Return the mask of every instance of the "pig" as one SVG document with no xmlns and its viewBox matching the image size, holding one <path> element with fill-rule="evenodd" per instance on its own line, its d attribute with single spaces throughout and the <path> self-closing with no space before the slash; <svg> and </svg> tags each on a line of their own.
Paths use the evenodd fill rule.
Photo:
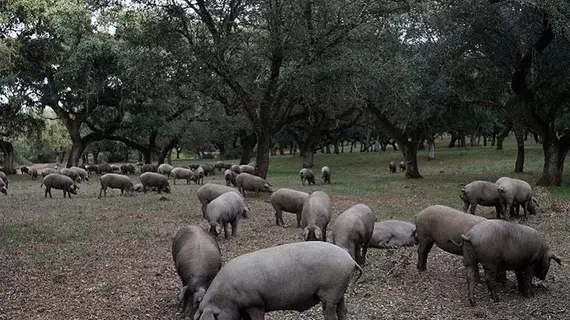
<svg viewBox="0 0 570 320">
<path fill-rule="evenodd" d="M 396 164 L 394 162 L 390 162 L 389 165 L 389 170 L 390 174 L 395 173 L 396 173 Z"/>
<path fill-rule="evenodd" d="M 70 169 L 76 171 L 79 176 L 80 177 L 82 181 L 89 181 L 89 176 L 87 170 L 83 169 L 84 168 L 72 166 Z"/>
<path fill-rule="evenodd" d="M 106 163 L 104 163 L 99 165 L 99 173 L 101 174 L 110 173 L 114 173 L 113 168 L 110 164 Z"/>
<path fill-rule="evenodd" d="M 461 187 L 460 198 L 464 201 L 463 211 L 466 212 L 470 211 L 471 214 L 475 214 L 475 212 L 477 205 L 488 206 L 492 206 L 496 208 L 496 214 L 499 219 L 501 215 L 501 207 L 499 199 L 499 194 L 496 183 L 478 180 Z"/>
<path fill-rule="evenodd" d="M 220 233 L 223 225 L 224 235 L 227 240 L 229 238 L 228 225 L 231 224 L 233 237 L 237 236 L 237 225 L 240 218 L 242 216 L 246 217 L 249 210 L 243 198 L 240 194 L 233 192 L 227 192 L 222 194 L 213 200 L 207 205 L 205 218 L 208 220 L 210 227 L 209 233 L 216 238 Z"/>
<path fill-rule="evenodd" d="M 202 167 L 198 167 L 198 168 L 194 170 L 192 175 L 190 179 L 191 180 L 195 182 L 195 184 L 203 184 L 204 176 L 204 171 Z"/>
<path fill-rule="evenodd" d="M 6 184 L 2 178 L 0 178 L 0 192 L 5 193 L 3 194 L 7 195 L 7 191 Z"/>
<path fill-rule="evenodd" d="M 203 170 L 204 172 L 204 176 L 213 175 L 211 176 L 215 175 L 215 170 L 214 166 L 207 164 L 205 164 L 200 166 Z"/>
<path fill-rule="evenodd" d="M 400 172 L 404 172 L 406 169 L 404 161 L 401 161 L 399 164 L 399 166 Z"/>
<path fill-rule="evenodd" d="M 307 182 L 307 184 L 315 184 L 315 178 L 314 174 L 312 170 L 307 168 L 303 168 L 299 172 L 302 184 L 303 185 L 305 185 L 305 182 Z"/>
<path fill-rule="evenodd" d="M 511 213 L 511 207 L 521 205 L 523 208 L 524 219 L 527 220 L 527 215 L 529 203 L 532 202 L 533 193 L 532 188 L 526 181 L 504 177 L 503 177 L 496 181 L 502 212 L 506 215 L 507 212 Z"/>
<path fill-rule="evenodd" d="M 224 172 L 224 177 L 226 182 L 226 186 L 230 186 L 231 185 L 235 186 L 237 185 L 236 180 L 237 174 L 234 172 L 228 169 L 227 168 Z"/>
<path fill-rule="evenodd" d="M 120 167 L 117 165 L 111 165 L 112 171 L 115 173 L 120 172 Z"/>
<path fill-rule="evenodd" d="M 185 179 L 187 184 L 189 184 L 191 180 L 193 173 L 190 169 L 183 168 L 177 167 L 178 168 L 173 168 L 170 174 L 173 179 L 173 182 L 175 186 L 176 184 L 176 180 L 179 179 Z"/>
<path fill-rule="evenodd" d="M 6 189 L 7 188 L 8 188 L 9 181 L 6 174 L 4 172 L 0 171 L 0 179 L 2 179 L 4 181 Z"/>
<path fill-rule="evenodd" d="M 31 179 L 37 179 L 38 177 L 38 171 L 37 169 L 32 167 L 32 168 L 29 169 L 29 174 L 31 177 Z"/>
<path fill-rule="evenodd" d="M 143 192 L 143 190 L 144 192 L 142 183 L 137 183 L 139 184 L 135 184 L 133 187 L 133 191 L 138 192 Z"/>
<path fill-rule="evenodd" d="M 189 169 L 193 170 L 193 171 L 200 167 L 200 165 L 195 163 L 190 164 L 188 165 Z"/>
<path fill-rule="evenodd" d="M 465 267 L 468 285 L 468 299 L 471 305 L 475 304 L 473 292 L 478 263 L 481 263 L 485 271 L 487 285 L 494 301 L 498 303 L 498 298 L 495 285 L 495 279 L 498 272 L 506 270 L 515 270 L 519 291 L 526 297 L 533 296 L 532 282 L 533 276 L 545 281 L 552 259 L 560 265 L 562 260 L 551 251 L 542 234 L 533 228 L 523 225 L 500 220 L 485 220 L 474 225 L 469 231 L 462 235 L 463 262 Z"/>
<path fill-rule="evenodd" d="M 159 194 L 163 191 L 170 194 L 170 188 L 168 180 L 165 176 L 158 173 L 152 172 L 145 172 L 140 176 L 140 180 L 143 186 L 143 191 L 145 194 L 148 188 L 152 187 L 156 187 Z"/>
<path fill-rule="evenodd" d="M 375 217 L 370 208 L 363 204 L 357 204 L 340 214 L 336 219 L 332 227 L 333 235 L 333 243 L 346 250 L 356 262 L 362 266 L 365 264 L 366 256 L 369 242 L 374 230 Z"/>
<path fill-rule="evenodd" d="M 248 173 L 252 175 L 254 174 L 255 168 L 254 166 L 248 165 L 240 165 L 239 168 L 239 173 Z"/>
<path fill-rule="evenodd" d="M 75 182 L 79 183 L 81 180 L 81 178 L 78 172 L 74 170 L 66 168 L 63 168 L 58 172 L 69 177 Z"/>
<path fill-rule="evenodd" d="M 323 166 L 321 170 L 321 178 L 322 184 L 330 184 L 331 182 L 331 172 L 329 167 L 327 166 Z"/>
<path fill-rule="evenodd" d="M 225 164 L 223 162 L 219 161 L 218 161 L 214 164 L 214 168 L 219 169 L 217 170 L 221 172 L 225 167 Z"/>
<path fill-rule="evenodd" d="M 362 274 L 362 269 L 345 250 L 329 243 L 321 242 L 303 242 L 282 245 L 264 249 L 243 255 L 233 259 L 224 265 L 211 284 L 204 298 L 200 304 L 195 319 L 204 320 L 215 320 L 264 319 L 264 313 L 279 310 L 290 310 L 305 311 L 321 301 L 325 320 L 346 319 L 347 313 L 344 298 L 344 294 L 349 284 L 352 273 L 356 268 L 360 273 L 354 281 L 353 286 Z"/>
<path fill-rule="evenodd" d="M 157 171 L 160 174 L 166 175 L 168 179 L 170 177 L 171 171 L 175 168 L 169 164 L 165 163 L 163 163 L 158 166 Z"/>
<path fill-rule="evenodd" d="M 99 166 L 97 165 L 88 165 L 86 169 L 89 172 L 94 172 L 96 174 L 100 173 L 99 172 Z"/>
<path fill-rule="evenodd" d="M 148 172 L 157 172 L 158 170 L 158 165 L 156 164 L 145 164 L 140 167 L 141 174 Z"/>
<path fill-rule="evenodd" d="M 199 200 L 202 205 L 202 209 L 203 217 L 205 217 L 207 205 L 222 194 L 228 192 L 234 192 L 239 194 L 238 190 L 233 188 L 221 185 L 211 183 L 207 183 L 199 188 L 196 193 Z"/>
<path fill-rule="evenodd" d="M 224 163 L 224 170 L 231 169 L 231 167 L 234 165 L 230 163 L 226 163 L 225 165 Z"/>
<path fill-rule="evenodd" d="M 43 178 L 44 176 L 44 178 L 48 175 L 54 173 L 59 173 L 58 170 L 57 170 L 53 168 L 44 168 L 43 170 L 42 168 L 41 174 Z"/>
<path fill-rule="evenodd" d="M 235 164 L 231 166 L 230 169 L 232 171 L 237 174 L 241 173 L 240 172 L 240 165 Z"/>
<path fill-rule="evenodd" d="M 258 196 L 260 191 L 265 192 L 272 192 L 270 185 L 265 179 L 253 175 L 248 173 L 240 173 L 236 178 L 236 184 L 241 194 L 245 197 L 245 191 L 255 191 Z"/>
<path fill-rule="evenodd" d="M 44 177 L 42 184 L 42 186 L 45 185 L 45 198 L 49 194 L 52 199 L 51 188 L 63 190 L 64 199 L 67 195 L 70 199 L 72 194 L 77 194 L 77 189 L 80 189 L 71 178 L 62 174 L 56 173 L 51 173 Z"/>
<path fill-rule="evenodd" d="M 21 174 L 28 174 L 29 172 L 29 168 L 24 166 L 25 167 L 22 167 L 20 168 Z"/>
<path fill-rule="evenodd" d="M 100 177 L 101 189 L 98 198 L 101 198 L 101 195 L 103 192 L 106 198 L 106 192 L 107 188 L 116 189 L 121 189 L 121 195 L 123 195 L 125 191 L 129 193 L 134 192 L 134 186 L 132 182 L 128 176 L 119 174 L 109 173 L 104 175 Z"/>
<path fill-rule="evenodd" d="M 442 205 L 434 205 L 424 209 L 415 216 L 416 233 L 418 240 L 418 258 L 417 269 L 421 272 L 426 270 L 426 267 L 428 254 L 434 243 L 443 250 L 456 255 L 462 255 L 462 248 L 457 246 L 456 243 L 460 243 L 462 238 L 461 235 L 467 232 L 474 224 L 487 220 L 482 217 L 465 213 Z"/>
<path fill-rule="evenodd" d="M 282 211 L 290 212 L 296 214 L 297 220 L 297 227 L 300 227 L 301 225 L 300 221 L 304 203 L 309 196 L 309 194 L 304 192 L 286 188 L 282 188 L 272 193 L 271 198 L 270 196 L 272 206 L 275 210 L 275 220 L 277 226 L 281 225 L 285 226 L 282 215 Z"/>
<path fill-rule="evenodd" d="M 220 249 L 215 239 L 207 232 L 198 226 L 191 225 L 180 228 L 173 239 L 172 248 L 172 254 L 176 270 L 182 282 L 182 289 L 179 297 L 182 314 L 188 316 L 192 319 L 210 284 L 221 268 L 222 264 Z"/>
<path fill-rule="evenodd" d="M 120 166 L 121 174 L 125 175 L 132 174 L 134 175 L 136 171 L 135 166 L 134 166 L 131 164 L 125 164 Z"/>
<path fill-rule="evenodd" d="M 309 196 L 304 203 L 301 215 L 301 226 L 303 229 L 303 237 L 305 241 L 322 241 L 326 242 L 326 232 L 327 226 L 331 219 L 332 215 L 332 207 L 329 196 L 325 193 L 321 191 L 316 191 L 309 195 Z"/>
<path fill-rule="evenodd" d="M 393 249 L 403 247 L 414 246 L 418 244 L 418 239 L 416 233 L 416 228 L 415 224 L 409 222 L 396 220 L 385 220 L 387 221 L 376 222 L 374 225 L 374 230 L 369 242 L 369 247 L 385 249 Z"/>
</svg>

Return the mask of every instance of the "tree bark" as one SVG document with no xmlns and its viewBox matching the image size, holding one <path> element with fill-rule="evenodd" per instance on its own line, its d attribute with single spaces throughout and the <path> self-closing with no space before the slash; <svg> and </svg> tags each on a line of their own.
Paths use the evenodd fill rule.
<svg viewBox="0 0 570 320">
<path fill-rule="evenodd" d="M 536 184 L 540 186 L 559 186 L 561 185 L 565 159 L 570 147 L 570 142 L 568 137 L 562 142 L 546 135 L 543 138 L 543 148 L 545 160 L 542 174 Z"/>
<path fill-rule="evenodd" d="M 515 124 L 514 125 L 514 132 L 517 143 L 517 157 L 514 170 L 515 173 L 522 173 L 524 168 L 525 152 L 524 142 L 525 142 L 524 128 L 522 124 L 518 123 L 517 123 Z"/>
<path fill-rule="evenodd" d="M 269 161 L 270 153 L 272 144 L 271 143 L 271 134 L 264 134 L 259 137 L 258 138 L 257 152 L 255 174 L 256 175 L 264 179 L 267 177 Z"/>
<path fill-rule="evenodd" d="M 301 150 L 300 155 L 301 153 L 302 163 L 302 167 L 305 168 L 313 168 L 314 164 L 313 162 L 314 152 L 312 148 L 309 148 L 305 150 Z"/>
<path fill-rule="evenodd" d="M 458 141 L 458 136 L 456 132 L 450 132 L 451 136 L 450 142 L 448 146 L 448 148 L 454 148 L 456 145 L 457 139 Z"/>
<path fill-rule="evenodd" d="M 417 155 L 418 148 L 419 142 L 413 140 L 411 141 L 407 141 L 400 144 L 406 168 L 405 174 L 406 178 L 419 179 L 423 178 L 419 172 L 418 166 Z"/>
<path fill-rule="evenodd" d="M 506 123 L 505 126 L 502 131 L 498 134 L 496 144 L 496 149 L 498 150 L 502 150 L 503 148 L 503 142 L 510 132 L 512 128 L 512 122 L 510 121 Z"/>
<path fill-rule="evenodd" d="M 493 132 L 492 136 L 491 145 L 493 148 L 496 144 L 496 139 L 497 135 L 496 132 Z"/>
<path fill-rule="evenodd" d="M 340 154 L 339 146 L 339 142 L 337 140 L 334 144 L 334 154 Z"/>
<path fill-rule="evenodd" d="M 14 150 L 13 145 L 9 142 L 2 140 L 0 140 L 0 150 L 2 150 L 4 157 L 4 163 L 3 165 L 4 173 L 9 174 L 13 174 L 14 170 Z"/>
<path fill-rule="evenodd" d="M 248 134 L 244 132 L 240 135 L 240 143 L 242 147 L 242 153 L 241 157 L 240 162 L 241 165 L 248 164 L 251 160 L 253 153 L 254 148 L 257 143 L 257 137 L 255 133 Z"/>
<path fill-rule="evenodd" d="M 178 137 L 174 137 L 160 152 L 158 159 L 158 164 L 161 164 L 165 162 L 165 160 L 169 154 L 170 154 L 172 149 L 176 147 L 176 146 L 179 142 L 179 138 Z M 169 161 L 169 164 L 171 164 L 171 161 Z"/>
<path fill-rule="evenodd" d="M 427 140 L 428 146 L 428 161 L 434 160 L 435 158 L 435 138 L 433 137 L 429 137 L 425 140 Z"/>
</svg>

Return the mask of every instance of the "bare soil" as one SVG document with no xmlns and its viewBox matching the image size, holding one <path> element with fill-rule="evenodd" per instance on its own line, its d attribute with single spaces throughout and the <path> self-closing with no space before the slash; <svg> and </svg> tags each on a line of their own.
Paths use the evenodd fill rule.
<svg viewBox="0 0 570 320">
<path fill-rule="evenodd" d="M 45 198 L 39 180 L 33 181 L 26 177 L 15 177 L 10 185 L 9 196 L 0 196 L 0 320 L 9 319 L 179 319 L 176 309 L 180 282 L 174 269 L 170 250 L 171 239 L 179 227 L 186 224 L 206 225 L 201 215 L 196 193 L 197 185 L 176 184 L 167 201 L 158 201 L 161 196 L 153 193 L 122 197 L 117 190 L 108 191 L 108 198 L 98 199 L 98 179 L 82 184 L 78 196 L 64 200 L 60 191 L 53 191 L 54 199 Z M 493 303 L 484 284 L 476 285 L 477 306 L 470 307 L 466 298 L 467 289 L 461 258 L 434 248 L 428 259 L 428 271 L 419 275 L 416 269 L 417 254 L 414 248 L 397 250 L 370 250 L 364 275 L 356 286 L 354 294 L 350 287 L 346 294 L 350 319 L 568 319 L 570 310 L 570 273 L 567 266 L 552 265 L 547 281 L 542 282 L 535 280 L 536 296 L 527 300 L 517 293 L 513 274 L 509 274 L 509 280 L 505 287 L 499 286 L 500 303 Z M 240 221 L 237 238 L 219 239 L 224 262 L 245 253 L 268 247 L 302 240 L 293 215 L 285 214 L 286 228 L 275 226 L 272 206 L 267 202 L 269 194 L 246 196 L 252 212 L 249 219 Z M 410 213 L 400 219 L 409 220 L 421 208 L 434 202 L 422 197 L 422 191 L 412 191 L 415 197 L 389 196 L 378 194 L 350 195 L 330 192 L 336 216 L 355 203 L 364 203 L 375 209 L 378 220 L 396 217 L 393 212 L 382 208 L 397 207 Z M 552 248 L 566 262 L 570 259 L 568 234 L 570 223 L 566 212 L 543 212 L 530 218 L 528 224 L 545 233 Z M 305 312 L 275 312 L 267 314 L 266 319 L 323 319 L 319 305 Z M 206 182 L 222 183 L 222 176 L 207 177 Z M 493 217 L 493 211 L 481 209 L 484 216 Z M 303 189 L 295 183 L 294 188 Z M 305 188 L 315 190 L 318 186 Z"/>
</svg>

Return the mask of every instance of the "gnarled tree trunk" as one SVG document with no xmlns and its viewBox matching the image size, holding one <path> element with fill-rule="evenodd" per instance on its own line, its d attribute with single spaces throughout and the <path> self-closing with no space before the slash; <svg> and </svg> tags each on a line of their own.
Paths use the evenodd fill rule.
<svg viewBox="0 0 570 320">
<path fill-rule="evenodd" d="M 537 185 L 544 186 L 559 186 L 561 185 L 565 159 L 567 154 L 570 149 L 570 140 L 567 136 L 563 142 L 554 137 L 549 137 L 546 134 L 543 138 L 543 148 L 545 160 L 541 176 L 537 182 Z"/>
<path fill-rule="evenodd" d="M 406 178 L 419 179 L 423 178 L 419 172 L 418 166 L 417 153 L 418 149 L 419 141 L 415 140 L 411 140 L 413 141 L 408 141 L 400 143 L 401 148 L 406 168 L 405 174 Z"/>
<path fill-rule="evenodd" d="M 248 134 L 244 132 L 240 135 L 240 142 L 242 149 L 242 153 L 240 161 L 240 164 L 248 164 L 250 161 L 252 157 L 254 148 L 257 143 L 257 137 L 255 133 Z"/>
<path fill-rule="evenodd" d="M 511 130 L 513 125 L 511 121 L 508 121 L 502 131 L 498 134 L 496 144 L 496 150 L 502 150 L 503 148 L 503 142 L 506 137 L 507 137 Z"/>
<path fill-rule="evenodd" d="M 514 170 L 515 173 L 522 173 L 524 168 L 525 152 L 524 142 L 525 142 L 524 128 L 522 124 L 520 123 L 515 123 L 513 127 L 515 136 L 517 143 L 517 157 Z"/>
<path fill-rule="evenodd" d="M 267 177 L 269 163 L 269 159 L 272 145 L 271 136 L 270 134 L 264 134 L 260 137 L 258 137 L 257 153 L 256 162 L 255 175 L 256 175 L 264 179 Z"/>
<path fill-rule="evenodd" d="M 14 171 L 14 150 L 13 145 L 9 142 L 2 140 L 0 140 L 0 151 L 1 149 L 4 156 L 3 170 L 4 169 L 5 174 L 12 174 Z"/>
</svg>

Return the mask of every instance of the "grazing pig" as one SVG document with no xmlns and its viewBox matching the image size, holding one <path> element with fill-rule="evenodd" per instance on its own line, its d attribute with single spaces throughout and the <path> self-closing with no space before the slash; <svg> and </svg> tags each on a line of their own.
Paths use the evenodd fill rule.
<svg viewBox="0 0 570 320">
<path fill-rule="evenodd" d="M 192 175 L 190 179 L 191 180 L 195 182 L 195 184 L 203 184 L 204 176 L 204 171 L 202 167 L 198 167 L 198 168 L 194 170 Z"/>
<path fill-rule="evenodd" d="M 112 173 L 113 173 L 113 168 L 110 164 L 106 163 L 104 163 L 99 165 L 99 174 Z"/>
<path fill-rule="evenodd" d="M 111 165 L 112 171 L 115 173 L 120 172 L 120 167 L 117 165 Z"/>
<path fill-rule="evenodd" d="M 326 242 L 326 232 L 327 226 L 331 219 L 332 215 L 332 207 L 329 196 L 325 193 L 321 191 L 315 191 L 308 197 L 303 206 L 301 217 L 301 226 L 303 229 L 303 237 L 305 241 L 322 241 Z"/>
<path fill-rule="evenodd" d="M 52 199 L 51 188 L 63 190 L 64 199 L 67 195 L 70 199 L 72 194 L 77 194 L 77 189 L 80 189 L 71 178 L 62 174 L 56 173 L 52 173 L 45 176 L 41 185 L 45 185 L 45 198 L 49 194 Z"/>
<path fill-rule="evenodd" d="M 73 181 L 78 183 L 81 182 L 81 178 L 78 172 L 74 170 L 66 168 L 63 168 L 59 170 L 59 173 L 67 176 L 71 178 Z"/>
<path fill-rule="evenodd" d="M 6 174 L 4 172 L 0 171 L 0 180 L 1 178 L 4 182 L 7 189 L 8 187 L 9 181 Z"/>
<path fill-rule="evenodd" d="M 124 175 L 133 174 L 134 176 L 135 172 L 135 166 L 134 166 L 131 164 L 125 164 L 120 166 L 121 173 Z"/>
<path fill-rule="evenodd" d="M 148 172 L 157 172 L 158 170 L 158 166 L 155 164 L 146 164 L 140 167 L 141 174 Z"/>
<path fill-rule="evenodd" d="M 145 172 L 140 176 L 140 180 L 143 186 L 143 192 L 146 193 L 147 189 L 151 187 L 156 187 L 159 194 L 163 191 L 170 194 L 170 188 L 168 180 L 165 176 L 158 173 L 152 172 Z"/>
<path fill-rule="evenodd" d="M 70 169 L 76 171 L 77 173 L 80 177 L 82 181 L 89 181 L 89 178 L 87 170 L 84 169 L 79 167 L 72 166 Z"/>
<path fill-rule="evenodd" d="M 5 193 L 3 194 L 7 195 L 7 191 L 6 184 L 2 178 L 0 178 L 0 192 Z"/>
<path fill-rule="evenodd" d="M 499 219 L 501 214 L 501 207 L 499 199 L 499 194 L 496 183 L 478 180 L 461 187 L 460 198 L 464 201 L 463 211 L 466 212 L 469 210 L 471 214 L 475 214 L 475 212 L 477 205 L 488 206 L 495 206 L 497 218 Z"/>
<path fill-rule="evenodd" d="M 237 236 L 237 224 L 241 216 L 246 217 L 249 210 L 242 196 L 234 192 L 226 192 L 217 197 L 208 204 L 206 210 L 206 218 L 209 222 L 210 228 L 209 232 L 215 237 L 219 236 L 223 225 L 225 239 L 229 238 L 228 225 L 231 224 L 233 237 Z"/>
<path fill-rule="evenodd" d="M 160 174 L 166 175 L 168 179 L 170 177 L 171 171 L 175 168 L 169 164 L 165 163 L 163 163 L 158 166 L 157 171 Z"/>
<path fill-rule="evenodd" d="M 21 174 L 28 174 L 29 172 L 29 168 L 24 166 L 25 167 L 22 167 L 20 168 Z"/>
<path fill-rule="evenodd" d="M 187 315 L 192 319 L 210 284 L 220 269 L 222 264 L 220 249 L 215 239 L 203 229 L 197 226 L 191 225 L 180 228 L 173 239 L 172 248 L 172 254 L 176 270 L 182 282 L 181 294 L 179 295 L 182 314 Z"/>
<path fill-rule="evenodd" d="M 140 183 L 133 185 L 133 191 L 138 192 L 142 192 L 145 190 L 143 190 L 144 188 L 142 184 Z"/>
<path fill-rule="evenodd" d="M 215 170 L 214 166 L 207 164 L 205 164 L 200 166 L 203 170 L 204 172 L 204 176 L 213 175 L 211 176 L 215 175 Z"/>
<path fill-rule="evenodd" d="M 400 172 L 404 172 L 406 169 L 404 161 L 401 161 L 399 164 L 399 166 Z"/>
<path fill-rule="evenodd" d="M 307 183 L 308 184 L 315 184 L 315 178 L 314 174 L 312 170 L 307 168 L 303 168 L 299 172 L 302 184 L 303 185 L 305 185 L 305 180 Z"/>
<path fill-rule="evenodd" d="M 53 168 L 44 168 L 43 170 L 42 168 L 41 174 L 43 178 L 44 176 L 44 178 L 48 175 L 54 173 L 59 173 L 58 170 L 57 170 Z"/>
<path fill-rule="evenodd" d="M 239 173 L 248 173 L 252 175 L 254 174 L 255 168 L 254 166 L 248 165 L 240 165 L 239 168 Z"/>
<path fill-rule="evenodd" d="M 195 170 L 199 167 L 201 166 L 199 164 L 191 163 L 193 164 L 189 164 L 188 167 L 192 170 L 194 171 Z"/>
<path fill-rule="evenodd" d="M 396 173 L 396 164 L 394 162 L 390 162 L 389 165 L 389 171 L 392 175 L 392 173 Z"/>
<path fill-rule="evenodd" d="M 417 268 L 420 272 L 426 270 L 426 267 L 428 254 L 434 243 L 440 248 L 445 251 L 458 255 L 462 255 L 462 249 L 455 244 L 461 242 L 461 235 L 466 233 L 474 224 L 487 220 L 482 217 L 465 213 L 442 205 L 434 205 L 424 209 L 415 216 L 416 233 L 418 238 L 418 259 Z"/>
<path fill-rule="evenodd" d="M 385 220 L 387 221 L 376 222 L 374 225 L 374 230 L 369 242 L 369 246 L 372 247 L 384 249 L 393 249 L 401 247 L 414 246 L 418 244 L 418 241 L 416 233 L 416 228 L 415 224 L 409 222 L 396 220 Z"/>
<path fill-rule="evenodd" d="M 230 186 L 231 185 L 235 186 L 237 185 L 236 180 L 237 174 L 234 172 L 228 169 L 226 169 L 224 173 L 224 177 L 226 182 L 226 186 Z"/>
<path fill-rule="evenodd" d="M 321 301 L 325 320 L 346 319 L 347 313 L 344 298 L 344 294 L 349 284 L 352 273 L 356 268 L 360 273 L 354 283 L 361 277 L 362 270 L 345 250 L 329 243 L 319 242 L 287 244 L 260 250 L 237 257 L 225 264 L 213 281 L 200 305 L 195 319 L 204 320 L 215 320 L 264 319 L 264 313 L 279 310 L 290 310 L 305 311 Z"/>
<path fill-rule="evenodd" d="M 501 206 L 503 214 L 510 213 L 512 207 L 520 205 L 523 207 L 524 219 L 527 220 L 527 215 L 529 203 L 532 202 L 533 193 L 532 192 L 532 187 L 526 181 L 503 177 L 496 181 Z"/>
<path fill-rule="evenodd" d="M 29 174 L 31 177 L 31 179 L 37 179 L 38 177 L 38 170 L 35 168 L 30 168 L 29 173 Z"/>
<path fill-rule="evenodd" d="M 101 193 L 105 193 L 104 194 L 106 198 L 106 192 L 107 188 L 116 189 L 121 189 L 121 195 L 123 195 L 125 191 L 128 192 L 133 192 L 134 186 L 132 182 L 128 176 L 119 174 L 109 173 L 104 175 L 100 177 L 101 188 L 98 198 L 101 198 Z"/>
<path fill-rule="evenodd" d="M 224 168 L 225 170 L 230 169 L 232 169 L 230 168 L 234 165 L 227 163 L 225 165 L 224 163 Z"/>
<path fill-rule="evenodd" d="M 200 187 L 197 191 L 197 196 L 199 200 L 202 205 L 202 209 L 203 217 L 205 217 L 207 205 L 212 201 L 221 195 L 227 192 L 234 192 L 240 194 L 236 189 L 218 184 L 208 183 Z"/>
<path fill-rule="evenodd" d="M 329 167 L 327 166 L 323 166 L 321 170 L 321 178 L 322 184 L 330 184 L 331 182 L 331 172 Z"/>
<path fill-rule="evenodd" d="M 100 173 L 99 172 L 99 166 L 97 165 L 88 165 L 86 169 L 89 172 L 94 172 L 96 174 Z"/>
<path fill-rule="evenodd" d="M 368 244 L 373 233 L 374 229 L 375 217 L 370 208 L 363 204 L 357 204 L 342 213 L 337 217 L 333 226 L 333 243 L 346 250 L 362 267 L 365 263 Z"/>
<path fill-rule="evenodd" d="M 267 192 L 272 192 L 270 185 L 265 179 L 253 175 L 248 173 L 240 173 L 236 178 L 236 184 L 241 194 L 245 197 L 245 191 L 255 191 L 258 196 L 260 191 Z"/>
<path fill-rule="evenodd" d="M 225 168 L 225 164 L 223 162 L 219 161 L 218 161 L 214 164 L 214 168 L 219 169 L 217 170 L 221 172 L 221 170 Z"/>
<path fill-rule="evenodd" d="M 304 203 L 310 195 L 304 192 L 286 188 L 282 188 L 272 193 L 271 198 L 270 196 L 272 206 L 275 210 L 275 220 L 277 226 L 284 225 L 282 214 L 282 210 L 296 214 L 297 218 L 297 227 L 300 227 L 301 225 L 300 221 Z"/>
<path fill-rule="evenodd" d="M 476 224 L 462 236 L 463 244 L 463 260 L 466 270 L 468 285 L 468 299 L 471 305 L 475 304 L 473 292 L 476 271 L 480 262 L 485 270 L 486 281 L 493 300 L 497 302 L 498 298 L 495 286 L 495 279 L 498 271 L 515 270 L 519 291 L 526 297 L 533 296 L 532 283 L 533 276 L 544 280 L 548 272 L 551 259 L 561 265 L 561 260 L 550 250 L 542 234 L 530 227 L 501 220 L 487 220 Z"/>
<path fill-rule="evenodd" d="M 173 168 L 170 174 L 173 179 L 173 182 L 175 186 L 176 184 L 176 180 L 179 179 L 185 179 L 187 184 L 189 184 L 193 174 L 193 172 L 189 169 L 177 167 L 178 168 Z"/>
<path fill-rule="evenodd" d="M 240 165 L 235 164 L 231 166 L 230 169 L 232 171 L 237 174 L 241 173 L 240 172 Z"/>
</svg>

